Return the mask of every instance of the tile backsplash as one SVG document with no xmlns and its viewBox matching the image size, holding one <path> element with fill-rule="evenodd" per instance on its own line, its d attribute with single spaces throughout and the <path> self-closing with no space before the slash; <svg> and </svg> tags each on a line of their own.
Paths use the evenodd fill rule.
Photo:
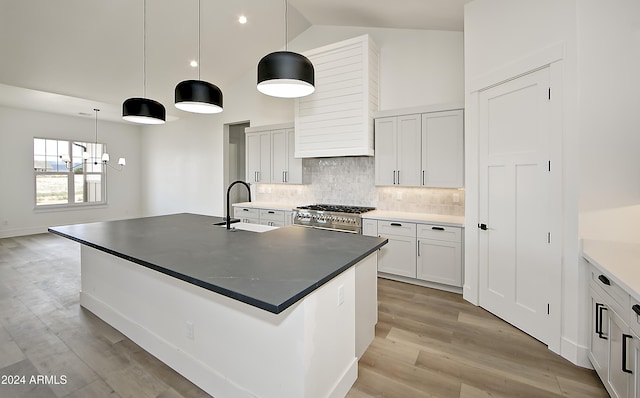
<svg viewBox="0 0 640 398">
<path fill-rule="evenodd" d="M 366 206 L 372 206 L 381 210 L 400 211 L 464 216 L 464 189 L 375 187 L 375 169 L 373 157 L 339 157 L 337 158 L 321 158 L 303 159 L 303 171 L 312 183 L 304 185 L 259 184 L 251 190 L 257 201 L 289 203 L 299 205 L 319 203 Z"/>
</svg>

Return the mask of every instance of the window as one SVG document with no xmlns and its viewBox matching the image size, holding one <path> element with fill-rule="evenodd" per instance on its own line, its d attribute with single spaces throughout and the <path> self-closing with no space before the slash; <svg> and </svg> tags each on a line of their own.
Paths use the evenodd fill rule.
<svg viewBox="0 0 640 398">
<path fill-rule="evenodd" d="M 99 204 L 106 203 L 105 166 L 101 161 L 101 157 L 106 149 L 104 144 L 80 142 L 51 139 L 34 138 L 34 158 L 35 198 L 36 207 Z"/>
</svg>

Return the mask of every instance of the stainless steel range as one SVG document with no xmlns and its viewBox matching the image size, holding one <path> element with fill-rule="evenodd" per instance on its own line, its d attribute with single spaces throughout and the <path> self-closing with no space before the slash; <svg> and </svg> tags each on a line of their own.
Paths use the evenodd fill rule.
<svg viewBox="0 0 640 398">
<path fill-rule="evenodd" d="M 362 234 L 362 229 L 361 214 L 376 209 L 372 207 L 349 206 L 322 204 L 316 204 L 314 205 L 302 206 L 295 208 L 294 224 L 311 227 Z"/>
</svg>

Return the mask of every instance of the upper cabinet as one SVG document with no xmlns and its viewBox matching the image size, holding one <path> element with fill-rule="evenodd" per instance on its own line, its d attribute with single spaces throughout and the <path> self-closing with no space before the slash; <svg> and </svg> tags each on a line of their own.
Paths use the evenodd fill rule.
<svg viewBox="0 0 640 398">
<path fill-rule="evenodd" d="M 404 116 L 375 119 L 375 143 L 376 147 L 375 166 L 375 185 L 420 186 L 421 150 L 421 115 L 404 115 Z"/>
<path fill-rule="evenodd" d="M 299 158 L 349 156 L 374 156 L 373 114 L 378 108 L 378 67 L 379 52 L 377 47 L 368 35 L 358 37 L 311 50 L 304 53 L 313 63 L 315 70 L 315 93 L 295 100 L 295 156 Z"/>
<path fill-rule="evenodd" d="M 464 123 L 462 109 L 453 111 L 437 112 L 422 114 L 422 134 L 421 185 L 429 187 L 457 188 L 464 186 Z"/>
<path fill-rule="evenodd" d="M 463 109 L 440 111 L 437 106 L 434 111 L 393 116 L 391 111 L 380 112 L 381 117 L 375 118 L 375 184 L 381 186 L 387 185 L 396 186 L 425 187 L 456 188 L 464 186 L 464 160 Z"/>
<path fill-rule="evenodd" d="M 293 124 L 284 124 L 246 128 L 246 181 L 250 183 L 266 183 L 303 184 L 302 159 L 294 158 L 295 134 Z"/>
</svg>

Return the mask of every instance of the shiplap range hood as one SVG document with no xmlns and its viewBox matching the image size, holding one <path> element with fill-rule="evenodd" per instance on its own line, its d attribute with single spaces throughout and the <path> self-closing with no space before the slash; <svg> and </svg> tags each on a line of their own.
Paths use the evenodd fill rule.
<svg viewBox="0 0 640 398">
<path fill-rule="evenodd" d="M 352 156 L 374 156 L 373 114 L 378 108 L 379 52 L 378 48 L 368 35 L 358 37 L 318 48 L 304 53 L 313 63 L 315 70 L 315 81 L 316 89 L 313 94 L 295 100 L 295 157 L 301 158 Z"/>
</svg>

